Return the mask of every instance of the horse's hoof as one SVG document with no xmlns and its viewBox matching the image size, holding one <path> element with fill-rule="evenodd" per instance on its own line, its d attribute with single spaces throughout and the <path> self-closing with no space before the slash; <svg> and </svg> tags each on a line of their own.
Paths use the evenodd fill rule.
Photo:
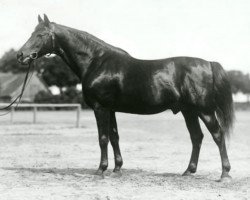
<svg viewBox="0 0 250 200">
<path fill-rule="evenodd" d="M 94 174 L 93 179 L 94 180 L 99 180 L 104 179 L 104 175 L 103 170 L 98 169 Z"/>
<path fill-rule="evenodd" d="M 232 181 L 232 177 L 229 175 L 225 176 L 221 177 L 222 178 L 218 181 L 224 183 L 228 183 Z"/>
<path fill-rule="evenodd" d="M 103 170 L 102 169 L 98 169 L 95 173 L 95 175 L 100 176 L 104 175 L 103 174 Z"/>
<path fill-rule="evenodd" d="M 187 170 L 181 175 L 184 176 L 191 176 L 193 174 L 188 170 Z"/>
<path fill-rule="evenodd" d="M 118 178 L 122 176 L 122 172 L 119 170 L 120 171 L 115 171 L 110 174 L 110 177 L 113 178 Z"/>
</svg>

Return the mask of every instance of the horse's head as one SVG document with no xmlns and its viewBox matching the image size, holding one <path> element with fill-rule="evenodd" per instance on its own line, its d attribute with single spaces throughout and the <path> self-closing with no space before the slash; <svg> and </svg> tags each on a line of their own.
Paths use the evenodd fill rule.
<svg viewBox="0 0 250 200">
<path fill-rule="evenodd" d="M 18 61 L 22 64 L 28 64 L 32 62 L 32 60 L 34 60 L 46 54 L 51 53 L 53 52 L 54 46 L 54 36 L 52 31 L 50 22 L 47 16 L 45 14 L 44 17 L 44 21 L 39 14 L 38 18 L 38 22 L 39 22 L 31 36 L 26 43 L 22 46 L 17 55 L 17 57 Z"/>
</svg>

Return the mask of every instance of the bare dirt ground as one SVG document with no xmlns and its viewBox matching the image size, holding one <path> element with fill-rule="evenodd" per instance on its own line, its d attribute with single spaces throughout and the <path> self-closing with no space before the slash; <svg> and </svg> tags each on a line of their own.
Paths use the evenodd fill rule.
<svg viewBox="0 0 250 200">
<path fill-rule="evenodd" d="M 81 116 L 81 128 L 75 128 L 75 113 L 69 111 L 57 112 L 38 112 L 38 125 L 31 124 L 32 114 L 28 112 L 19 112 L 14 116 L 15 124 L 11 125 L 8 120 L 10 116 L 0 117 L 0 200 L 47 200 L 68 199 L 72 200 L 79 199 L 86 200 L 91 199 L 95 200 L 100 199 L 110 200 L 117 199 L 166 199 L 177 200 L 186 199 L 190 200 L 201 199 L 250 199 L 250 112 L 236 112 L 237 121 L 231 140 L 227 143 L 229 156 L 232 166 L 231 175 L 234 179 L 228 183 L 218 182 L 221 171 L 221 164 L 218 150 L 207 130 L 203 127 L 205 137 L 203 141 L 197 174 L 190 177 L 181 177 L 182 172 L 186 169 L 191 153 L 191 142 L 181 114 L 175 116 L 169 112 L 148 116 L 143 116 L 123 114 L 117 114 L 121 149 L 124 161 L 123 174 L 121 178 L 111 178 L 110 174 L 114 166 L 112 149 L 109 145 L 109 169 L 102 178 L 93 175 L 99 164 L 100 152 L 97 137 L 97 131 L 93 113 L 89 111 L 82 111 Z"/>
</svg>

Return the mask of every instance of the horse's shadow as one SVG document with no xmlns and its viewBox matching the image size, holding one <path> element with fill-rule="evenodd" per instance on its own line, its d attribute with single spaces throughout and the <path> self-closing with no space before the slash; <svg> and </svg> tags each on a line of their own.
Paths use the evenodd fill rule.
<svg viewBox="0 0 250 200">
<path fill-rule="evenodd" d="M 65 176 L 64 175 L 74 176 L 78 176 L 83 175 L 81 176 L 87 175 L 85 176 L 92 175 L 96 175 L 96 169 L 86 168 L 35 168 L 15 167 L 2 167 L 1 169 L 5 170 L 21 172 L 28 172 L 36 174 L 46 174 L 46 173 Z M 145 177 L 149 176 L 164 177 L 182 177 L 181 174 L 173 173 L 156 173 L 151 171 L 147 171 L 140 169 L 122 169 L 122 172 L 123 176 L 132 176 L 136 175 Z M 110 169 L 105 172 L 106 177 L 113 173 L 111 169 Z"/>
<path fill-rule="evenodd" d="M 160 186 L 165 184 L 170 185 L 177 188 L 205 188 L 209 187 L 213 188 L 215 184 L 219 187 L 223 187 L 223 184 L 216 183 L 218 180 L 209 174 L 203 175 L 199 175 L 183 176 L 178 173 L 160 173 L 153 171 L 149 171 L 141 169 L 122 169 L 122 176 L 114 177 L 112 175 L 112 169 L 108 169 L 102 176 L 96 174 L 96 169 L 92 168 L 36 168 L 14 167 L 3 167 L 0 169 L 4 170 L 13 171 L 22 175 L 22 178 L 31 178 L 30 174 L 31 175 L 38 176 L 51 176 L 58 180 L 62 180 L 75 179 L 89 181 L 95 181 L 112 178 L 112 182 L 113 181 L 126 182 L 142 182 L 147 185 L 156 185 Z M 234 184 L 241 185 L 244 180 L 237 180 L 232 182 L 228 187 L 233 188 L 229 186 Z M 119 179 L 114 180 L 113 178 L 119 178 Z"/>
<path fill-rule="evenodd" d="M 73 175 L 77 174 L 88 175 L 95 175 L 96 170 L 95 169 L 79 168 L 34 168 L 16 167 L 4 167 L 1 169 L 6 170 L 22 172 L 30 172 L 36 174 L 44 174 L 48 173 L 58 175 Z"/>
</svg>

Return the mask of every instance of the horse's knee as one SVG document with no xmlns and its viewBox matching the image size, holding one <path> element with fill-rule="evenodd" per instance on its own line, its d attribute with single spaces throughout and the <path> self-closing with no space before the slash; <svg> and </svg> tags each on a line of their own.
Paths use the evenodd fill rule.
<svg viewBox="0 0 250 200">
<path fill-rule="evenodd" d="M 100 146 L 103 147 L 101 146 L 106 146 L 108 144 L 109 140 L 108 136 L 104 135 L 102 135 L 99 139 Z"/>
</svg>

